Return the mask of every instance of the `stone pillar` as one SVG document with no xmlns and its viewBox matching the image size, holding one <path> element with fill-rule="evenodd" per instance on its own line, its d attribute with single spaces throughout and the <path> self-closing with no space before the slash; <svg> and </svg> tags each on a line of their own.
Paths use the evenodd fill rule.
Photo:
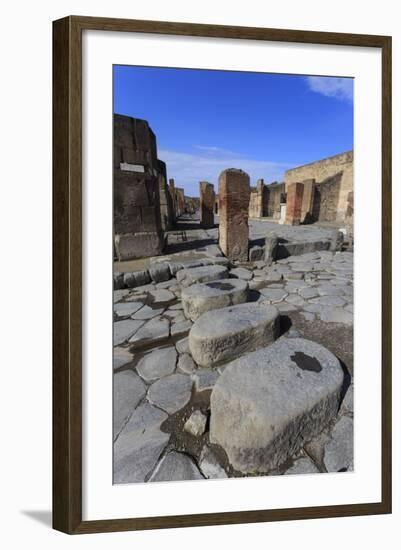
<svg viewBox="0 0 401 550">
<path fill-rule="evenodd" d="M 172 203 L 173 215 L 173 221 L 175 221 L 177 217 L 177 199 L 175 187 L 175 182 L 173 178 L 169 178 L 169 189 Z"/>
<path fill-rule="evenodd" d="M 285 224 L 290 225 L 299 225 L 301 220 L 303 193 L 304 185 L 299 182 L 289 183 L 287 191 L 286 208 L 286 217 Z"/>
<path fill-rule="evenodd" d="M 258 181 L 257 179 L 257 208 L 258 212 L 257 213 L 257 217 L 263 217 L 264 215 L 264 198 L 265 188 L 264 181 L 263 179 L 259 179 Z"/>
<path fill-rule="evenodd" d="M 250 186 L 248 174 L 238 169 L 231 168 L 224 171 L 220 174 L 218 186 L 219 196 L 219 213 L 220 217 L 219 236 L 219 245 L 224 255 L 233 260 L 248 261 L 248 241 L 249 237 L 248 214 L 250 195 Z"/>
<path fill-rule="evenodd" d="M 279 224 L 285 224 L 286 216 L 286 203 L 284 202 L 280 202 L 280 213 Z"/>
<path fill-rule="evenodd" d="M 206 182 L 200 182 L 199 186 L 200 204 L 200 226 L 205 229 L 212 228 L 214 227 L 214 217 L 215 195 L 214 188 L 213 184 Z"/>
<path fill-rule="evenodd" d="M 167 231 L 172 229 L 174 218 L 173 211 L 173 207 L 171 195 L 167 184 L 166 175 L 166 166 L 164 162 L 159 160 L 158 162 L 159 174 L 159 186 L 160 204 L 161 226 L 163 231 Z"/>
<path fill-rule="evenodd" d="M 301 223 L 312 223 L 313 219 L 312 213 L 313 211 L 313 206 L 315 183 L 315 179 L 307 179 L 302 182 L 304 187 L 303 191 L 303 195 L 301 215 Z"/>
</svg>

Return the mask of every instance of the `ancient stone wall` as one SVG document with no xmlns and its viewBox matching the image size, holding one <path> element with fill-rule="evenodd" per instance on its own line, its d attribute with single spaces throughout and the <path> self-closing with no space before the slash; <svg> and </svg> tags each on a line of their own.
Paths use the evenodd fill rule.
<svg viewBox="0 0 401 550">
<path fill-rule="evenodd" d="M 222 251 L 226 256 L 233 260 L 247 261 L 248 257 L 248 249 L 249 229 L 248 222 L 250 191 L 249 176 L 241 170 L 232 168 L 224 171 L 220 174 L 218 187 L 219 193 L 219 214 L 220 218 L 219 231 L 219 244 Z"/>
<path fill-rule="evenodd" d="M 317 201 L 318 204 L 313 204 L 314 213 L 319 216 L 314 221 L 344 221 L 346 215 L 349 193 L 353 191 L 353 150 L 345 153 L 340 154 L 289 170 L 285 174 L 285 180 L 286 192 L 290 183 L 314 179 L 316 183 L 313 202 Z M 307 212 L 308 193 L 304 193 L 304 203 L 302 209 L 304 217 Z M 327 184 L 328 190 L 323 189 Z"/>
<path fill-rule="evenodd" d="M 179 188 L 177 187 L 175 188 L 176 194 L 176 217 L 178 217 L 185 213 L 185 192 L 183 188 Z"/>
<path fill-rule="evenodd" d="M 287 190 L 286 211 L 285 224 L 290 225 L 299 225 L 301 220 L 302 205 L 303 197 L 303 193 L 304 187 L 302 183 L 298 182 L 293 182 L 288 185 Z"/>
<path fill-rule="evenodd" d="M 206 182 L 200 182 L 199 186 L 200 204 L 200 223 L 201 227 L 206 229 L 214 227 L 214 216 L 215 196 L 214 187 L 212 183 Z"/>
<path fill-rule="evenodd" d="M 121 115 L 114 115 L 114 171 L 113 175 L 114 195 L 114 230 L 116 255 L 121 260 L 129 259 L 160 254 L 163 247 L 163 235 L 161 226 L 160 209 L 159 173 L 160 165 L 157 156 L 156 138 L 146 121 Z"/>
<path fill-rule="evenodd" d="M 159 184 L 160 206 L 161 226 L 164 232 L 172 229 L 174 222 L 173 204 L 172 199 L 167 182 L 166 167 L 165 162 L 158 160 Z"/>
<path fill-rule="evenodd" d="M 264 216 L 265 198 L 265 187 L 263 179 L 258 179 L 256 187 L 251 187 L 250 193 L 249 212 L 249 217 L 260 218 Z"/>
</svg>

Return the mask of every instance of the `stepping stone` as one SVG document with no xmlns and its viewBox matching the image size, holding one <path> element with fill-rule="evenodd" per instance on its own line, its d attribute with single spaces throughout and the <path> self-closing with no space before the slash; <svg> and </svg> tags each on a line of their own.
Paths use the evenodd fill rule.
<svg viewBox="0 0 401 550">
<path fill-rule="evenodd" d="M 218 461 L 215 455 L 211 449 L 207 445 L 202 449 L 201 453 L 199 466 L 204 476 L 209 479 L 222 479 L 228 477 L 225 471 Z"/>
<path fill-rule="evenodd" d="M 325 446 L 324 461 L 325 466 L 328 472 L 349 471 L 353 471 L 353 421 L 350 417 L 343 416 L 335 425 L 331 434 L 331 438 Z"/>
<path fill-rule="evenodd" d="M 177 274 L 177 280 L 182 287 L 187 287 L 193 284 L 211 281 L 228 278 L 228 269 L 223 266 L 213 265 L 211 266 L 205 266 L 188 269 L 180 270 Z"/>
<path fill-rule="evenodd" d="M 278 467 L 300 450 L 309 441 L 320 434 L 323 430 L 337 415 L 343 379 L 343 371 L 337 358 L 328 350 L 314 342 L 299 338 L 282 338 L 271 345 L 248 354 L 227 365 L 224 371 L 215 385 L 211 395 L 210 441 L 223 447 L 232 466 L 243 473 L 265 473 Z"/>
<path fill-rule="evenodd" d="M 132 315 L 142 308 L 144 303 L 140 302 L 136 302 L 132 301 L 134 302 L 128 302 L 118 303 L 114 305 L 114 312 L 120 317 L 127 317 Z"/>
<path fill-rule="evenodd" d="M 165 456 L 160 462 L 155 471 L 149 479 L 150 482 L 194 480 L 204 479 L 198 468 L 192 458 L 183 453 L 172 451 Z"/>
<path fill-rule="evenodd" d="M 124 348 L 116 346 L 113 350 L 113 369 L 117 369 L 120 368 L 129 363 L 132 362 L 134 355 L 128 350 Z"/>
<path fill-rule="evenodd" d="M 319 473 L 318 469 L 310 458 L 306 457 L 302 457 L 294 462 L 294 464 L 289 469 L 285 471 L 285 475 L 304 474 L 310 474 Z"/>
<path fill-rule="evenodd" d="M 251 280 L 253 277 L 253 273 L 247 269 L 245 268 L 238 267 L 238 268 L 231 269 L 230 274 L 230 276 L 247 281 Z"/>
<path fill-rule="evenodd" d="M 185 406 L 189 401 L 191 397 L 192 382 L 189 376 L 182 374 L 172 374 L 163 378 L 162 378 L 151 385 L 148 391 L 147 397 L 150 402 L 170 414 L 173 414 Z"/>
<path fill-rule="evenodd" d="M 177 358 L 177 351 L 173 346 L 168 348 L 162 348 L 152 351 L 141 358 L 136 367 L 136 369 L 140 376 L 148 383 L 153 382 L 162 377 L 173 373 L 175 369 Z"/>
<path fill-rule="evenodd" d="M 115 373 L 113 379 L 113 428 L 114 436 L 118 435 L 128 417 L 137 406 L 146 393 L 146 386 L 136 373 L 131 370 L 127 370 L 119 373 Z"/>
<path fill-rule="evenodd" d="M 265 299 L 271 303 L 278 303 L 284 300 L 288 295 L 286 291 L 282 289 L 278 289 L 264 288 L 265 289 L 260 289 L 260 293 L 265 297 Z"/>
<path fill-rule="evenodd" d="M 144 321 L 136 320 L 125 320 L 121 321 L 117 321 L 113 323 L 113 342 L 114 346 L 120 345 L 130 338 L 144 323 Z"/>
<path fill-rule="evenodd" d="M 162 423 L 168 418 L 166 413 L 146 403 L 141 405 L 135 410 L 119 435 L 114 445 L 114 469 L 113 482 L 117 484 L 122 483 L 144 482 L 154 468 L 162 452 L 166 446 L 169 440 L 169 435 L 162 432 L 160 428 Z"/>
<path fill-rule="evenodd" d="M 184 430 L 194 436 L 197 437 L 201 436 L 205 431 L 206 424 L 207 418 L 200 410 L 195 410 L 191 415 L 185 423 L 184 426 Z"/>
<path fill-rule="evenodd" d="M 255 303 L 246 303 L 204 313 L 192 326 L 189 336 L 189 345 L 192 356 L 198 365 L 205 367 L 210 367 L 221 361 L 227 361 L 273 342 L 278 335 L 278 310 L 273 306 Z"/>
<path fill-rule="evenodd" d="M 248 283 L 239 279 L 221 279 L 223 280 L 214 281 L 201 284 L 196 284 L 184 289 L 181 296 L 185 316 L 193 321 L 197 319 L 204 313 L 208 311 L 222 308 L 247 302 L 248 296 Z"/>
<path fill-rule="evenodd" d="M 138 272 L 124 273 L 124 285 L 128 288 L 132 288 L 147 285 L 151 280 L 150 276 L 148 271 L 136 271 Z"/>
<path fill-rule="evenodd" d="M 138 347 L 143 345 L 149 342 L 158 342 L 165 339 L 169 337 L 169 327 L 170 325 L 168 320 L 153 319 L 149 321 L 132 336 L 128 342 L 133 343 Z"/>
</svg>

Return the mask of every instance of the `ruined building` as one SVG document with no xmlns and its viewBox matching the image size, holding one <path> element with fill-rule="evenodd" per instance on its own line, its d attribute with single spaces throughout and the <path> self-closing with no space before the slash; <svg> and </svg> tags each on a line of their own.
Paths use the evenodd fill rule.
<svg viewBox="0 0 401 550">
<path fill-rule="evenodd" d="M 206 182 L 200 182 L 199 186 L 200 202 L 200 224 L 202 228 L 206 229 L 214 227 L 214 218 L 215 196 L 214 187 L 212 183 Z"/>
<path fill-rule="evenodd" d="M 249 206 L 249 217 L 255 218 L 268 217 L 279 220 L 280 216 L 280 204 L 282 201 L 282 196 L 285 191 L 285 184 L 274 182 L 268 185 L 265 184 L 263 179 L 258 179 L 256 187 L 251 187 L 251 192 Z"/>
<path fill-rule="evenodd" d="M 146 121 L 121 115 L 114 115 L 114 165 L 113 174 L 114 196 L 114 225 L 115 247 L 116 254 L 119 260 L 123 260 L 160 254 L 163 247 L 163 234 L 161 222 L 160 203 L 160 178 L 164 177 L 165 169 L 157 157 L 156 137 Z"/>
<path fill-rule="evenodd" d="M 353 201 L 353 151 L 350 151 L 324 159 L 289 170 L 285 174 L 285 191 L 287 195 L 287 202 L 286 223 L 294 225 L 319 221 L 347 223 L 347 218 L 351 210 L 350 201 Z"/>
</svg>

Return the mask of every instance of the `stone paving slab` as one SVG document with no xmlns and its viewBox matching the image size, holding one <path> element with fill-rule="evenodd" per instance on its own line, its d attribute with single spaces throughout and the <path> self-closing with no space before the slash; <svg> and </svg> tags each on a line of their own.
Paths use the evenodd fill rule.
<svg viewBox="0 0 401 550">
<path fill-rule="evenodd" d="M 149 480 L 151 482 L 195 480 L 204 479 L 193 459 L 186 454 L 174 451 L 172 451 L 165 456 L 160 462 Z"/>
<path fill-rule="evenodd" d="M 132 335 L 136 333 L 144 323 L 144 321 L 134 320 L 125 320 L 121 321 L 115 321 L 113 324 L 113 340 L 114 346 L 120 345 L 129 339 Z"/>
<path fill-rule="evenodd" d="M 137 364 L 136 369 L 139 374 L 146 382 L 151 383 L 162 377 L 173 373 L 175 369 L 177 360 L 177 352 L 175 347 L 169 347 L 167 348 L 161 348 L 153 350 L 142 357 Z"/>
<path fill-rule="evenodd" d="M 189 402 L 191 395 L 192 383 L 191 378 L 187 375 L 176 373 L 162 378 L 152 384 L 149 388 L 147 396 L 148 400 L 154 405 L 170 414 L 174 413 L 185 406 Z"/>
<path fill-rule="evenodd" d="M 169 440 L 169 435 L 161 431 L 160 426 L 167 418 L 168 414 L 146 403 L 136 409 L 124 427 L 114 444 L 114 471 L 113 480 L 115 484 L 123 483 L 144 482 L 152 471 Z"/>
<path fill-rule="evenodd" d="M 127 419 L 145 395 L 146 393 L 146 387 L 138 375 L 131 370 L 127 370 L 119 373 L 115 373 L 113 379 L 113 431 L 115 436 L 119 433 Z"/>
<path fill-rule="evenodd" d="M 192 356 L 198 365 L 205 367 L 210 367 L 221 361 L 227 361 L 274 341 L 277 336 L 278 328 L 278 311 L 274 306 L 252 303 L 247 303 L 211 311 L 205 313 L 194 323 L 189 335 L 189 345 Z"/>
<path fill-rule="evenodd" d="M 343 371 L 337 358 L 325 348 L 313 342 L 299 338 L 281 338 L 272 345 L 246 355 L 228 365 L 215 385 L 211 395 L 210 441 L 222 446 L 234 468 L 244 473 L 267 472 L 278 467 L 303 447 L 305 443 L 318 435 L 337 415 L 343 379 Z"/>
</svg>

